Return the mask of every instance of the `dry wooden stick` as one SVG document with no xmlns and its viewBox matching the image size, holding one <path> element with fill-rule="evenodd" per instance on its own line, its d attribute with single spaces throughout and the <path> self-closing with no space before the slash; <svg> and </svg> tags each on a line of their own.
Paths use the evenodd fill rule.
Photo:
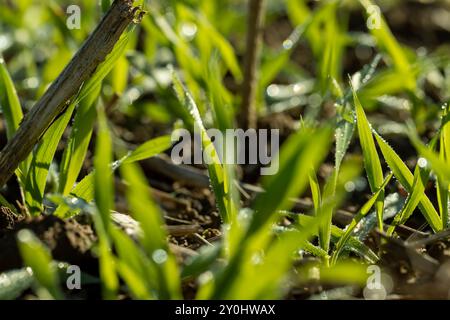
<svg viewBox="0 0 450 320">
<path fill-rule="evenodd" d="M 242 122 L 241 124 L 243 128 L 256 128 L 257 124 L 257 116 L 255 102 L 258 80 L 258 71 L 260 60 L 265 11 L 265 0 L 249 0 L 248 10 L 249 10 L 246 46 L 246 51 L 244 64 L 244 80 L 242 86 L 242 102 L 241 106 L 242 114 Z"/>
<path fill-rule="evenodd" d="M 91 77 L 100 63 L 104 61 L 106 57 L 111 51 L 123 32 L 134 20 L 139 9 L 133 6 L 133 0 L 116 0 L 95 30 L 88 38 L 66 67 L 31 110 L 24 118 L 16 133 L 0 153 L 0 186 L 4 185 L 13 174 L 20 162 L 24 160 L 31 152 L 36 144 L 54 121 L 64 110 L 72 98 L 76 95 L 83 83 Z"/>
</svg>

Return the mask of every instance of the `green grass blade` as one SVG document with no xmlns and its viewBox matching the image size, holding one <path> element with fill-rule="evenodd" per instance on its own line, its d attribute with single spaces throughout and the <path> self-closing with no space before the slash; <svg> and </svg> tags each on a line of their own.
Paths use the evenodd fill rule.
<svg viewBox="0 0 450 320">
<path fill-rule="evenodd" d="M 127 285 L 132 296 L 136 299 L 155 299 L 154 295 L 152 294 L 152 290 L 157 287 L 157 281 L 155 284 L 156 274 L 154 268 L 151 268 L 150 260 L 146 257 L 137 243 L 125 234 L 125 232 L 119 229 L 112 229 L 112 236 L 118 257 L 116 260 L 116 264 L 118 272 L 121 277 Z"/>
<path fill-rule="evenodd" d="M 280 152 L 279 163 L 279 172 L 275 175 L 265 177 L 263 183 L 266 192 L 257 196 L 254 201 L 253 206 L 255 213 L 248 231 L 249 234 L 261 229 L 264 225 L 271 224 L 275 218 L 273 214 L 278 210 L 288 209 L 291 204 L 289 199 L 297 196 L 302 193 L 308 182 L 309 175 L 311 168 L 316 169 L 327 153 L 330 142 L 330 128 L 326 127 L 315 130 L 310 128 L 304 127 L 297 133 L 289 138 L 284 144 Z M 315 139 L 309 139 L 314 134 Z"/>
<path fill-rule="evenodd" d="M 403 81 L 409 89 L 414 90 L 415 86 L 415 79 L 412 73 L 412 69 L 407 56 L 404 50 L 395 38 L 381 13 L 381 9 L 373 4 L 371 0 L 360 0 L 360 2 L 365 9 L 367 13 L 375 14 L 369 10 L 372 8 L 378 8 L 379 12 L 379 15 L 373 17 L 379 20 L 379 27 L 375 26 L 369 30 L 376 40 L 377 45 L 381 51 L 387 52 L 392 59 L 392 63 L 395 67 L 403 76 Z M 370 20 L 372 17 L 368 17 Z"/>
<path fill-rule="evenodd" d="M 28 211 L 33 215 L 39 215 L 43 210 L 43 201 L 48 172 L 60 140 L 70 120 L 75 107 L 75 103 L 72 103 L 61 117 L 55 121 L 47 131 L 38 146 L 33 155 L 26 181 L 25 188 L 25 199 Z"/>
<path fill-rule="evenodd" d="M 136 300 L 149 300 L 154 298 L 151 293 L 148 287 L 144 284 L 142 276 L 139 274 L 122 260 L 118 259 L 115 259 L 115 264 L 117 268 L 119 274 L 126 284 L 131 296 Z"/>
<path fill-rule="evenodd" d="M 145 182 L 143 173 L 134 165 L 126 164 L 120 167 L 120 171 L 125 181 L 129 184 L 126 195 L 133 216 L 141 225 L 143 232 L 143 244 L 148 252 L 150 253 L 162 248 L 166 248 L 165 232 L 161 227 L 163 224 L 160 211 L 156 204 L 150 199 L 149 189 Z M 145 197 L 146 193 L 149 196 Z"/>
<path fill-rule="evenodd" d="M 364 163 L 370 187 L 373 193 L 377 191 L 383 183 L 383 173 L 380 160 L 376 148 L 372 133 L 372 129 L 368 121 L 362 106 L 355 91 L 353 89 L 353 96 L 357 121 L 358 132 L 364 159 Z M 376 210 L 378 219 L 378 223 L 380 230 L 383 230 L 383 209 L 384 193 L 382 190 L 379 194 L 379 198 L 376 203 Z"/>
<path fill-rule="evenodd" d="M 182 271 L 181 277 L 184 279 L 194 277 L 199 275 L 210 270 L 214 262 L 216 262 L 220 257 L 222 250 L 222 245 L 218 245 L 213 247 L 209 246 L 202 247 L 200 250 L 199 255 L 195 256 L 188 260 L 185 266 Z"/>
<path fill-rule="evenodd" d="M 107 123 L 107 119 L 102 106 L 100 105 L 97 110 L 98 118 L 98 124 L 96 145 L 95 149 L 94 164 L 95 171 L 93 177 L 93 182 L 96 205 L 96 210 L 94 216 L 94 223 L 99 240 L 99 259 L 100 275 L 102 282 L 103 296 L 107 299 L 115 299 L 119 284 L 113 257 L 111 250 L 110 237 L 111 221 L 110 212 L 114 205 L 114 185 L 111 164 L 113 158 L 112 141 Z"/>
<path fill-rule="evenodd" d="M 294 25 L 298 25 L 303 23 L 306 20 L 312 15 L 311 11 L 306 3 L 306 1 L 302 0 L 285 0 L 287 8 L 287 12 L 290 20 Z"/>
<path fill-rule="evenodd" d="M 231 108 L 232 104 L 232 96 L 225 87 L 222 82 L 222 78 L 218 58 L 213 56 L 207 65 L 204 72 L 205 73 L 204 78 L 206 79 L 208 87 L 208 94 L 214 116 L 215 127 L 223 132 L 227 129 L 233 128 L 234 114 L 233 108 Z"/>
<path fill-rule="evenodd" d="M 447 229 L 449 224 L 449 185 L 442 181 L 438 178 L 436 182 L 437 196 L 439 211 L 441 218 L 443 226 L 443 229 Z"/>
<path fill-rule="evenodd" d="M 23 268 L 21 269 L 8 271 L 0 274 L 0 300 L 11 300 L 18 299 L 22 294 L 26 290 L 31 287 L 34 279 L 33 274 L 31 270 L 27 268 Z"/>
<path fill-rule="evenodd" d="M 27 177 L 26 186 L 26 202 L 30 212 L 36 214 L 42 211 L 42 203 L 47 177 L 49 167 L 53 159 L 59 141 L 70 119 L 74 109 L 77 104 L 96 90 L 98 90 L 101 83 L 106 76 L 112 69 L 115 63 L 124 52 L 128 40 L 129 30 L 119 40 L 112 51 L 100 65 L 94 74 L 83 86 L 82 90 L 60 118 L 56 120 L 44 136 L 43 140 L 33 157 Z M 71 168 L 70 164 L 64 168 L 63 178 L 70 178 L 70 180 L 63 179 L 64 186 L 62 187 L 67 191 L 71 186 L 67 186 L 75 174 L 80 163 L 73 162 L 73 167 Z M 83 151 L 81 148 L 79 156 L 83 156 Z M 80 129 L 75 126 L 75 130 Z M 69 169 L 71 174 L 69 177 Z"/>
<path fill-rule="evenodd" d="M 113 300 L 117 299 L 117 293 L 119 286 L 119 281 L 117 273 L 117 268 L 115 264 L 114 257 L 106 232 L 102 228 L 100 219 L 99 215 L 95 215 L 94 223 L 99 240 L 98 245 L 99 267 L 99 272 L 102 285 L 102 295 L 104 299 Z"/>
<path fill-rule="evenodd" d="M 321 206 L 321 198 L 322 200 L 320 186 L 315 172 L 314 169 L 311 169 L 309 175 L 309 182 L 314 208 L 315 213 L 317 214 Z"/>
<path fill-rule="evenodd" d="M 436 185 L 438 205 L 443 227 L 445 229 L 448 224 L 448 202 L 450 178 L 449 162 L 446 158 L 448 134 L 447 130 L 448 124 L 445 123 L 441 128 L 440 137 L 439 135 L 440 150 L 439 154 L 435 153 L 431 147 L 425 146 L 415 132 L 414 133 L 412 127 L 409 133 L 410 139 L 420 155 L 425 158 L 428 163 L 430 163 L 432 169 L 435 173 L 437 177 Z"/>
<path fill-rule="evenodd" d="M 8 140 L 14 135 L 23 117 L 23 113 L 21 105 L 13 82 L 9 74 L 4 61 L 0 55 L 0 107 L 5 118 L 6 132 Z M 30 157 L 27 157 L 27 159 L 21 163 L 16 173 L 23 188 L 25 183 Z"/>
<path fill-rule="evenodd" d="M 48 248 L 30 231 L 25 229 L 18 232 L 18 244 L 23 261 L 25 265 L 32 268 L 34 277 L 42 287 L 46 289 L 52 298 L 58 299 L 62 299 L 63 295 L 59 286 L 59 281 L 55 266 L 52 262 L 52 258 Z"/>
<path fill-rule="evenodd" d="M 246 211 L 239 215 L 243 221 L 239 221 L 239 225 L 248 226 L 245 231 L 237 235 L 238 247 L 234 247 L 231 255 L 226 256 L 229 261 L 227 267 L 217 275 L 213 284 L 204 284 L 200 289 L 197 297 L 218 299 L 227 298 L 233 296 L 241 298 L 256 298 L 263 289 L 253 285 L 258 282 L 255 278 L 256 274 L 265 274 L 266 268 L 270 269 L 271 280 L 262 282 L 262 286 L 270 284 L 277 287 L 282 276 L 284 268 L 289 266 L 294 248 L 301 248 L 310 237 L 310 229 L 306 228 L 305 232 L 295 233 L 294 242 L 283 241 L 283 245 L 288 245 L 279 254 L 284 256 L 277 261 L 276 269 L 271 258 L 260 273 L 255 271 L 255 264 L 250 257 L 260 254 L 266 249 L 272 238 L 271 230 L 274 222 L 279 218 L 277 209 L 289 208 L 292 204 L 289 199 L 302 193 L 307 185 L 311 168 L 316 169 L 327 153 L 331 140 L 331 127 L 324 127 L 316 129 L 308 127 L 303 127 L 285 142 L 280 152 L 278 173 L 272 176 L 266 176 L 262 183 L 266 192 L 258 195 L 253 204 L 254 211 L 250 214 Z M 315 219 L 314 224 L 322 223 L 324 219 Z M 237 236 L 228 231 L 226 237 Z M 253 289 L 243 293 L 243 287 Z M 315 140 L 309 139 L 314 132 Z M 320 209 L 328 209 L 328 206 L 324 206 Z M 275 250 L 271 253 L 275 255 Z M 286 237 L 285 233 L 281 236 Z"/>
<path fill-rule="evenodd" d="M 131 29 L 123 34 L 119 40 L 115 45 L 113 49 L 103 62 L 99 65 L 94 74 L 83 86 L 82 90 L 78 96 L 76 100 L 77 103 L 84 99 L 90 94 L 97 89 L 98 86 L 108 74 L 109 74 L 116 64 L 116 63 L 123 55 L 127 47 L 129 37 L 133 29 Z"/>
<path fill-rule="evenodd" d="M 325 251 L 329 252 L 332 235 L 332 219 L 336 206 L 331 206 L 326 203 L 337 203 L 335 198 L 342 198 L 344 193 L 345 185 L 348 181 L 353 181 L 360 175 L 361 161 L 359 158 L 353 157 L 349 157 L 340 168 L 339 174 L 335 168 L 330 176 L 324 187 L 322 202 L 322 205 L 326 204 L 327 209 L 321 209 L 321 211 L 324 216 L 324 223 L 320 226 L 318 235 L 319 237 L 319 243 Z M 326 261 L 327 266 L 330 261 Z"/>
<path fill-rule="evenodd" d="M 138 168 L 135 164 L 129 163 L 120 167 L 121 174 L 128 184 L 126 195 L 132 216 L 138 221 L 142 230 L 141 242 L 146 251 L 151 257 L 157 271 L 156 279 L 154 279 L 158 284 L 157 291 L 160 299 L 178 299 L 181 297 L 180 288 L 180 279 L 178 269 L 174 258 L 168 248 L 166 237 L 166 233 L 162 228 L 163 224 L 162 215 L 158 207 L 148 195 L 148 197 L 142 196 L 148 193 L 149 188 L 145 181 L 143 173 Z"/>
<path fill-rule="evenodd" d="M 122 96 L 126 88 L 128 83 L 129 63 L 126 57 L 122 55 L 117 61 L 111 73 L 112 75 L 112 86 L 114 91 L 117 95 Z"/>
<path fill-rule="evenodd" d="M 414 186 L 413 184 L 414 180 L 414 176 L 406 165 L 393 149 L 377 134 L 374 135 L 376 139 L 384 158 L 391 169 L 393 171 L 394 175 L 400 183 L 406 190 L 409 193 L 413 192 Z M 436 210 L 431 202 L 428 197 L 423 193 L 419 206 L 421 211 L 428 223 L 435 232 L 442 230 L 442 222 Z"/>
<path fill-rule="evenodd" d="M 450 182 L 450 168 L 446 162 L 436 153 L 422 143 L 417 134 L 410 131 L 410 139 L 413 144 L 420 155 L 426 159 L 430 164 L 433 170 L 436 174 L 442 181 L 448 185 Z"/>
<path fill-rule="evenodd" d="M 171 136 L 162 136 L 148 141 L 144 143 L 139 146 L 122 160 L 124 164 L 131 163 L 147 159 L 157 154 L 161 153 L 170 148 L 172 144 L 171 140 Z"/>
<path fill-rule="evenodd" d="M 391 172 L 384 180 L 380 187 L 372 196 L 361 208 L 355 217 L 350 224 L 346 229 L 344 233 L 339 240 L 333 253 L 331 263 L 334 264 L 336 263 L 339 256 L 346 245 L 351 236 L 353 231 L 357 225 L 362 219 L 362 218 L 368 214 L 370 210 L 377 202 L 380 195 L 384 190 L 385 187 L 389 182 L 393 175 Z"/>
<path fill-rule="evenodd" d="M 374 263 L 379 260 L 379 257 L 369 248 L 362 242 L 357 238 L 351 235 L 348 239 L 346 246 L 353 251 L 358 255 L 363 258 L 369 263 Z M 331 227 L 331 241 L 336 244 L 342 237 L 346 232 L 333 224 Z M 289 217 L 294 218 L 300 226 L 304 227 L 307 222 L 314 218 L 310 216 L 302 214 L 298 214 L 288 213 Z M 317 229 L 313 233 L 318 235 L 319 230 Z"/>
<path fill-rule="evenodd" d="M 0 104 L 3 115 L 5 117 L 7 138 L 10 140 L 15 133 L 23 117 L 23 114 L 19 99 L 16 92 L 14 84 L 9 74 L 4 61 L 0 56 Z"/>
<path fill-rule="evenodd" d="M 445 105 L 443 109 L 442 122 L 440 130 L 440 159 L 446 162 L 447 165 L 450 165 L 450 123 L 448 122 L 450 113 L 450 109 L 449 105 Z M 443 229 L 447 229 L 449 224 L 449 183 L 441 180 L 443 179 L 438 176 L 437 183 L 437 188 L 438 192 L 437 195 L 438 201 L 441 217 L 443 224 Z"/>
<path fill-rule="evenodd" d="M 328 253 L 329 252 L 331 236 L 331 232 L 332 218 L 335 207 L 328 206 L 329 210 L 321 209 L 324 216 L 324 223 L 320 226 L 319 231 L 319 243 L 322 249 Z M 338 174 L 335 169 L 324 186 L 322 202 L 326 203 L 333 199 L 334 199 L 336 193 L 337 175 Z"/>
<path fill-rule="evenodd" d="M 243 76 L 233 47 L 225 37 L 223 37 L 221 33 L 217 31 L 215 27 L 206 19 L 204 15 L 196 14 L 194 13 L 197 19 L 200 25 L 201 29 L 205 30 L 205 32 L 210 42 L 220 53 L 221 57 L 233 76 L 238 82 L 242 81 Z"/>
<path fill-rule="evenodd" d="M 348 102 L 353 95 L 353 87 L 351 86 L 344 93 L 337 82 L 335 80 L 335 86 L 336 84 L 339 99 L 337 103 L 337 122 L 335 132 L 336 145 L 335 158 L 335 169 L 339 173 L 341 164 L 351 142 L 355 128 L 356 122 L 354 118 L 354 113 L 349 103 Z M 370 64 L 366 65 L 363 69 L 355 74 L 352 79 L 356 78 L 356 74 L 360 76 L 360 81 L 353 83 L 358 91 L 365 86 L 372 78 L 381 58 L 381 55 L 376 55 Z"/>
<path fill-rule="evenodd" d="M 331 79 L 335 79 L 339 81 L 341 78 L 341 68 L 342 64 L 341 62 L 344 46 L 342 25 L 340 26 L 337 18 L 338 2 L 331 1 L 328 5 L 329 7 L 325 10 L 324 25 L 325 30 L 323 34 L 324 38 L 322 41 L 324 42 L 323 54 L 319 57 L 319 71 L 321 87 L 322 92 L 325 92 L 330 89 Z"/>
<path fill-rule="evenodd" d="M 223 286 L 221 282 L 216 284 L 216 291 L 212 298 L 217 299 L 279 299 L 282 293 L 281 287 L 284 280 L 295 256 L 294 253 L 308 246 L 307 242 L 315 233 L 320 225 L 324 223 L 325 217 L 320 211 L 317 216 L 306 222 L 304 226 L 291 230 L 282 233 L 264 249 L 247 244 L 246 250 L 242 252 L 242 256 L 237 255 L 234 261 L 230 262 L 229 277 L 225 276 L 226 282 Z M 264 254 L 259 263 L 255 263 L 255 256 L 261 255 L 262 250 L 264 250 Z M 335 203 L 329 203 L 323 206 L 321 210 L 329 210 L 328 206 L 334 207 Z M 264 274 L 264 282 L 259 278 Z M 246 241 L 255 242 L 250 240 Z"/>
<path fill-rule="evenodd" d="M 77 179 L 83 164 L 90 142 L 95 121 L 96 113 L 95 104 L 100 91 L 101 86 L 99 84 L 96 89 L 83 100 L 81 101 L 73 121 L 72 130 L 61 160 L 59 179 L 59 192 L 64 195 L 67 195 L 72 188 Z"/>
<path fill-rule="evenodd" d="M 208 135 L 201 119 L 199 111 L 191 95 L 181 82 L 174 71 L 173 76 L 173 86 L 176 94 L 179 100 L 189 112 L 194 120 L 195 126 L 200 131 L 203 149 L 203 153 L 206 158 L 205 161 L 207 164 L 209 176 L 221 217 L 226 224 L 233 220 L 237 213 L 237 205 L 232 190 L 232 180 L 229 175 L 231 173 L 223 167 L 213 143 Z"/>
<path fill-rule="evenodd" d="M 93 171 L 82 179 L 81 181 L 77 183 L 75 187 L 71 190 L 70 195 L 75 198 L 83 199 L 85 202 L 89 202 L 93 200 L 95 191 L 94 190 L 94 171 Z M 63 205 L 59 205 L 56 209 L 53 214 L 56 216 L 65 219 L 77 215 L 80 211 L 78 208 L 74 210 L 67 206 Z"/>
<path fill-rule="evenodd" d="M 321 258 L 326 261 L 330 258 L 327 251 L 323 250 L 321 247 L 313 245 L 311 242 L 307 241 L 306 241 L 303 246 L 303 250 L 307 251 L 308 252 L 317 257 Z"/>
<path fill-rule="evenodd" d="M 131 163 L 149 158 L 162 152 L 169 148 L 171 144 L 170 138 L 164 136 L 159 138 L 151 139 L 118 161 L 110 164 L 110 165 L 114 171 L 124 163 Z M 71 196 L 82 199 L 86 202 L 91 202 L 94 198 L 94 172 L 91 172 L 75 185 L 70 192 Z M 77 214 L 79 210 L 72 211 L 66 206 L 59 205 L 53 214 L 62 218 L 66 218 Z"/>
<path fill-rule="evenodd" d="M 114 201 L 114 184 L 111 165 L 113 159 L 112 140 L 109 130 L 106 117 L 104 113 L 103 108 L 99 107 L 98 110 L 98 125 L 96 145 L 95 149 L 94 166 L 95 170 L 94 177 L 94 185 L 96 205 L 102 218 L 102 221 L 106 231 L 109 231 L 110 219 L 110 210 L 113 209 Z"/>
<path fill-rule="evenodd" d="M 412 214 L 415 209 L 418 205 L 425 190 L 424 182 L 427 180 L 429 172 L 427 171 L 424 172 L 419 166 L 416 166 L 413 183 L 414 187 L 413 191 L 409 195 L 402 209 L 395 217 L 392 224 L 388 229 L 387 234 L 392 235 L 396 227 L 401 224 L 405 223 Z"/>
<path fill-rule="evenodd" d="M 441 129 L 441 133 L 440 137 L 441 141 L 441 150 L 442 156 L 448 163 L 450 160 L 450 122 L 449 124 L 450 116 L 450 104 L 446 104 L 448 105 L 444 105 L 443 109 Z"/>
<path fill-rule="evenodd" d="M 340 171 L 340 167 L 352 139 L 355 127 L 355 124 L 346 120 L 342 118 L 338 122 L 336 126 L 335 133 L 336 140 L 335 145 L 336 143 L 335 160 L 335 168 L 338 173 Z"/>
</svg>

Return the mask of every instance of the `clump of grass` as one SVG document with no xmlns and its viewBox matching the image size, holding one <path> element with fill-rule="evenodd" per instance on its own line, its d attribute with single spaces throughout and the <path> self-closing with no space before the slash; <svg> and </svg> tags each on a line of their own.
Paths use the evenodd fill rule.
<svg viewBox="0 0 450 320">
<path fill-rule="evenodd" d="M 350 9 L 345 2 L 325 1 L 312 6 L 301 0 L 288 0 L 283 4 L 267 3 L 268 26 L 279 12 L 285 10 L 294 31 L 277 49 L 261 42 L 262 0 L 249 1 L 261 11 L 249 13 L 248 60 L 243 73 L 240 68 L 240 35 L 244 33 L 246 22 L 233 3 L 219 1 L 195 3 L 153 1 L 149 14 L 143 18 L 142 26 L 127 30 L 107 57 L 86 82 L 15 172 L 20 191 L 17 202 L 0 195 L 0 203 L 15 213 L 34 217 L 52 215 L 65 219 L 84 215 L 90 217 L 98 239 L 94 250 L 99 262 L 99 281 L 104 299 L 117 299 L 122 293 L 136 299 L 182 299 L 185 282 L 195 283 L 195 298 L 200 299 L 278 299 L 288 296 L 290 288 L 310 280 L 310 270 L 320 270 L 320 281 L 365 284 L 367 264 L 377 264 L 382 257 L 379 251 L 368 247 L 363 239 L 376 228 L 387 237 L 398 237 L 397 228 L 420 214 L 434 233 L 449 227 L 450 141 L 449 108 L 446 104 L 442 110 L 427 95 L 423 84 L 428 74 L 445 68 L 442 83 L 450 79 L 446 54 L 420 57 L 397 41 L 382 15 L 379 28 L 353 33 L 345 18 Z M 197 250 L 197 254 L 179 264 L 171 248 L 163 212 L 152 196 L 148 175 L 138 163 L 171 149 L 171 130 L 180 126 L 201 131 L 201 143 L 208 159 L 206 167 L 212 194 L 220 220 L 220 239 Z M 260 179 L 261 192 L 250 194 L 243 190 L 239 167 L 221 162 L 207 128 L 215 127 L 223 132 L 241 123 L 253 128 L 259 115 L 276 118 L 279 114 L 288 115 L 293 123 L 279 153 L 278 173 Z M 13 139 L 28 108 L 57 74 L 50 54 L 37 42 L 37 48 L 22 48 L 21 59 L 8 54 L 8 64 L 0 57 L 0 101 L 7 140 Z M 65 266 L 54 260 L 45 244 L 27 229 L 18 233 L 18 243 L 25 267 L 2 274 L 9 282 L 0 282 L 0 298 L 15 299 L 31 286 L 40 298 L 64 299 L 61 271 Z M 61 62 L 70 55 L 70 47 L 77 47 L 95 23 L 100 7 L 91 1 L 82 0 L 86 13 L 86 28 L 70 34 L 58 17 L 59 5 L 53 2 L 35 7 L 37 11 L 51 9 L 36 24 L 53 26 L 56 36 L 42 39 L 44 44 L 55 43 Z M 389 138 L 372 113 L 396 110 L 385 101 L 409 102 L 407 127 L 401 124 L 402 132 L 415 148 L 418 154 L 413 171 L 405 162 L 403 150 L 391 147 L 385 139 Z M 350 84 L 346 85 L 343 62 L 346 53 L 362 46 L 377 52 L 372 61 L 350 77 Z M 134 235 L 117 227 L 111 218 L 119 200 L 138 225 Z M 386 213 L 389 192 L 394 190 L 394 179 L 409 194 L 391 219 Z M 0 27 L 5 26 L 8 36 L 16 25 L 34 38 L 34 32 L 22 22 L 13 20 L 16 11 L 7 6 L 0 13 Z M 17 78 L 23 73 L 32 80 L 41 70 L 32 57 L 43 52 L 47 54 L 38 83 L 30 94 Z M 136 133 L 142 119 L 151 119 L 152 125 L 139 145 L 130 147 L 128 132 Z M 310 48 L 313 68 L 308 68 L 290 59 L 300 45 Z M 356 213 L 345 226 L 336 223 L 335 213 L 349 204 L 356 208 Z M 369 188 L 358 190 L 366 199 L 355 203 L 352 187 L 360 180 L 368 181 Z M 433 127 L 437 131 L 426 144 L 422 140 L 424 128 Z M 361 0 L 358 7 L 363 16 L 372 5 L 371 1 Z M 297 207 L 300 198 L 311 196 L 311 207 Z M 435 179 L 436 204 L 426 186 Z M 315 263 L 299 264 L 304 255 L 318 257 Z M 16 13 L 23 18 L 28 11 L 19 0 Z M 101 9 L 106 12 L 112 1 L 101 1 Z M 430 111 L 430 119 L 423 118 L 424 110 Z M 295 117 L 299 104 L 303 117 Z M 243 80 L 243 91 L 236 90 Z M 118 180 L 124 188 L 115 188 Z"/>
</svg>

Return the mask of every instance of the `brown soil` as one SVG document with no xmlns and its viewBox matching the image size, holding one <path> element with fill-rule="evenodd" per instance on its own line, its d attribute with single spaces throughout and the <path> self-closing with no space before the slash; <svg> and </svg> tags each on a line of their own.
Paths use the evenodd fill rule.
<svg viewBox="0 0 450 320">
<path fill-rule="evenodd" d="M 38 238 L 46 244 L 51 251 L 53 258 L 58 261 L 62 261 L 81 266 L 86 271 L 94 274 L 98 273 L 97 264 L 90 251 L 97 238 L 89 225 L 83 225 L 72 219 L 62 220 L 53 216 L 41 216 L 37 218 L 29 218 L 21 220 L 13 216 L 11 212 L 2 208 L 0 216 L 0 225 L 7 223 L 5 228 L 0 227 L 0 272 L 22 267 L 22 261 L 17 244 L 16 238 L 18 231 L 25 229 L 29 229 L 35 233 Z"/>
</svg>

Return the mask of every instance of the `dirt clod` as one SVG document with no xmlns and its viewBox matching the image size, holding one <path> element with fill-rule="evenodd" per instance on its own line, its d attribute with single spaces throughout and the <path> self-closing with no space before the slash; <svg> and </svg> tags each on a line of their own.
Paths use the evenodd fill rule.
<svg viewBox="0 0 450 320">
<path fill-rule="evenodd" d="M 53 216 L 43 216 L 36 218 L 28 218 L 15 223 L 9 214 L 5 214 L 5 210 L 1 210 L 0 227 L 0 272 L 22 267 L 22 261 L 17 244 L 17 232 L 23 229 L 28 229 L 35 233 L 37 237 L 47 245 L 51 251 L 52 255 L 55 260 L 61 261 L 80 266 L 85 271 L 91 270 L 96 273 L 96 262 L 89 251 L 97 238 L 89 225 L 82 225 L 73 219 L 63 220 Z M 9 222 L 4 228 L 5 222 Z"/>
<path fill-rule="evenodd" d="M 16 215 L 7 207 L 1 207 L 0 210 L 0 230 L 9 229 L 13 229 L 15 224 L 19 221 L 20 218 Z"/>
</svg>

